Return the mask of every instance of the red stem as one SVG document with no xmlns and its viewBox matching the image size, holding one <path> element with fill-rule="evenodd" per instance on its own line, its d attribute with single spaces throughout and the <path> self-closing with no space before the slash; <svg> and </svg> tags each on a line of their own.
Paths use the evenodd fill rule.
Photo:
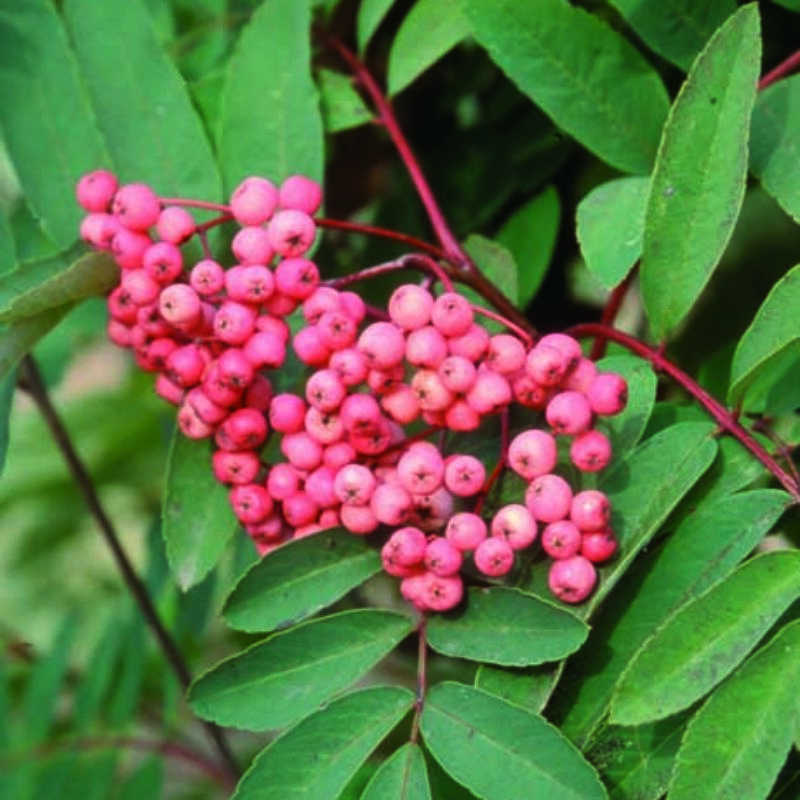
<svg viewBox="0 0 800 800">
<path fill-rule="evenodd" d="M 418 635 L 418 660 L 415 710 L 410 737 L 410 742 L 415 744 L 418 740 L 420 719 L 423 711 L 427 689 L 427 635 L 426 628 L 427 620 L 424 615 L 420 615 L 417 631 Z"/>
<path fill-rule="evenodd" d="M 665 358 L 662 347 L 654 348 L 629 335 L 610 327 L 591 323 L 574 326 L 567 333 L 577 338 L 602 336 L 617 343 L 650 362 L 655 371 L 665 373 L 697 401 L 717 423 L 721 429 L 734 437 L 760 461 L 775 477 L 791 495 L 796 503 L 800 503 L 800 488 L 792 478 L 765 449 L 733 416 L 729 410 L 709 394 L 682 370 Z"/>
<path fill-rule="evenodd" d="M 449 261 L 465 271 L 471 271 L 475 269 L 473 262 L 451 231 L 416 158 L 405 136 L 399 126 L 390 102 L 385 96 L 370 73 L 360 59 L 340 41 L 332 37 L 329 41 L 331 45 L 347 63 L 357 80 L 367 92 L 378 113 L 378 120 L 386 129 L 397 149 L 428 215 L 436 236 L 443 248 Z"/>
<path fill-rule="evenodd" d="M 636 268 L 632 268 L 629 272 L 625 279 L 612 291 L 604 308 L 601 320 L 601 324 L 605 326 L 612 326 L 617 316 L 621 306 L 633 282 L 636 272 Z M 596 337 L 589 356 L 591 360 L 596 361 L 603 357 L 605 354 L 607 343 L 607 338 L 601 335 Z"/>
<path fill-rule="evenodd" d="M 445 254 L 442 249 L 409 235 L 387 229 L 350 222 L 326 218 L 315 218 L 315 222 L 319 227 L 356 233 L 387 239 L 404 243 L 437 259 L 445 259 Z"/>
<path fill-rule="evenodd" d="M 762 90 L 781 79 L 800 66 L 800 50 L 794 53 L 768 73 L 759 81 L 758 90 Z"/>
<path fill-rule="evenodd" d="M 424 254 L 408 254 L 397 259 L 360 270 L 355 273 L 326 281 L 326 285 L 332 286 L 339 289 L 360 281 L 371 279 L 395 272 L 410 269 L 417 269 L 435 277 L 440 281 L 447 291 L 453 291 L 453 286 L 451 280 L 439 264 Z"/>
</svg>

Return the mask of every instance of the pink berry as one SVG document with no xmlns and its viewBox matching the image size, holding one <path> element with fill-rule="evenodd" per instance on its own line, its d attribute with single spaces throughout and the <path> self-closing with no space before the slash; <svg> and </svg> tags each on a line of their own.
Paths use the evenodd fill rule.
<svg viewBox="0 0 800 800">
<path fill-rule="evenodd" d="M 341 506 L 340 513 L 341 523 L 345 527 L 352 533 L 359 535 L 367 535 L 378 528 L 379 523 L 374 513 L 369 505 L 361 506 L 348 505 Z"/>
<path fill-rule="evenodd" d="M 370 500 L 370 507 L 380 523 L 385 525 L 396 526 L 405 523 L 409 518 L 413 505 L 412 496 L 400 486 L 383 483 L 377 485 Z"/>
<path fill-rule="evenodd" d="M 286 521 L 291 527 L 296 529 L 312 523 L 318 518 L 320 509 L 318 505 L 308 492 L 301 490 L 292 495 L 284 500 L 282 506 L 282 512 Z"/>
<path fill-rule="evenodd" d="M 526 373 L 539 384 L 546 387 L 559 385 L 567 373 L 570 366 L 569 357 L 563 353 L 561 349 L 547 345 L 537 344 L 528 354 L 525 366 Z"/>
<path fill-rule="evenodd" d="M 435 369 L 444 361 L 448 354 L 448 346 L 446 338 L 433 326 L 428 325 L 411 331 L 407 336 L 405 353 L 406 359 L 410 364 L 420 367 Z"/>
<path fill-rule="evenodd" d="M 337 372 L 345 386 L 352 387 L 364 382 L 369 370 L 366 359 L 361 352 L 354 347 L 346 347 L 332 352 L 328 363 L 329 367 Z M 325 318 L 329 315 L 323 315 L 319 329 L 321 338 L 326 342 L 326 336 L 324 324 Z"/>
<path fill-rule="evenodd" d="M 76 185 L 76 198 L 79 204 L 88 212 L 107 212 L 119 185 L 115 175 L 108 170 L 96 170 L 82 176 Z"/>
<path fill-rule="evenodd" d="M 365 466 L 358 464 L 349 464 L 338 471 L 334 480 L 334 491 L 341 502 L 345 504 L 363 506 L 369 503 L 377 483 L 372 471 Z"/>
<path fill-rule="evenodd" d="M 319 329 L 314 324 L 297 331 L 292 340 L 293 348 L 298 358 L 308 366 L 321 367 L 326 366 L 332 352 L 325 344 Z"/>
<path fill-rule="evenodd" d="M 593 422 L 592 409 L 585 395 L 579 392 L 565 391 L 554 395 L 547 405 L 545 414 L 548 423 L 553 429 L 556 434 L 576 435 L 587 431 Z"/>
<path fill-rule="evenodd" d="M 487 415 L 495 413 L 506 407 L 512 399 L 511 387 L 507 379 L 500 374 L 484 368 L 478 370 L 475 382 L 466 394 L 466 400 L 479 415 Z"/>
<path fill-rule="evenodd" d="M 216 262 L 209 259 L 203 259 L 195 264 L 190 273 L 189 281 L 191 286 L 195 289 L 198 294 L 204 297 L 209 297 L 218 293 L 225 287 L 225 270 Z"/>
<path fill-rule="evenodd" d="M 586 599 L 592 592 L 597 580 L 596 570 L 591 562 L 580 554 L 570 558 L 557 560 L 551 565 L 548 576 L 548 584 L 551 591 L 557 598 L 567 603 L 579 603 Z"/>
<path fill-rule="evenodd" d="M 498 334 L 490 338 L 488 351 L 485 357 L 484 362 L 489 368 L 504 375 L 512 375 L 522 369 L 526 360 L 526 353 L 524 345 L 518 338 L 509 334 Z"/>
<path fill-rule="evenodd" d="M 176 245 L 180 245 L 189 239 L 194 233 L 196 228 L 194 219 L 191 213 L 179 206 L 171 206 L 162 210 L 156 223 L 156 231 L 162 240 Z"/>
<path fill-rule="evenodd" d="M 481 418 L 477 411 L 468 404 L 466 400 L 461 399 L 457 399 L 446 409 L 444 422 L 446 427 L 450 430 L 464 432 L 476 430 L 480 424 Z"/>
<path fill-rule="evenodd" d="M 424 369 L 416 372 L 411 383 L 411 388 L 414 393 L 420 410 L 424 412 L 444 411 L 454 400 L 454 396 L 444 385 L 436 371 L 429 369 Z"/>
<path fill-rule="evenodd" d="M 414 526 L 406 526 L 393 532 L 382 549 L 382 557 L 394 563 L 407 567 L 421 564 L 425 558 L 428 545 L 427 538 L 423 532 Z"/>
<path fill-rule="evenodd" d="M 418 442 L 411 445 L 407 451 L 403 454 L 397 464 L 397 474 L 400 485 L 412 494 L 421 495 L 429 495 L 441 486 L 444 478 L 444 462 L 437 448 L 432 444 L 425 442 Z"/>
<path fill-rule="evenodd" d="M 142 263 L 143 269 L 160 284 L 168 284 L 176 280 L 181 274 L 183 270 L 183 257 L 179 248 L 175 245 L 165 241 L 152 244 L 143 254 Z"/>
<path fill-rule="evenodd" d="M 388 307 L 389 316 L 394 323 L 406 331 L 412 331 L 421 328 L 430 322 L 434 299 L 428 290 L 410 283 L 397 288 L 392 294 L 389 300 Z"/>
<path fill-rule="evenodd" d="M 269 412 L 269 426 L 280 433 L 293 433 L 301 431 L 303 428 L 306 406 L 302 398 L 289 392 L 273 396 Z"/>
<path fill-rule="evenodd" d="M 599 373 L 591 385 L 588 392 L 588 400 L 593 411 L 599 415 L 606 416 L 618 414 L 624 409 L 627 402 L 628 392 L 627 382 L 620 376 L 614 373 Z"/>
<path fill-rule="evenodd" d="M 119 221 L 111 215 L 103 212 L 92 212 L 85 216 L 80 226 L 80 235 L 82 239 L 97 249 L 110 250 L 114 237 L 121 228 Z"/>
<path fill-rule="evenodd" d="M 221 341 L 231 345 L 242 345 L 250 339 L 255 329 L 256 313 L 252 306 L 232 300 L 225 300 L 215 314 L 213 324 L 214 335 Z"/>
<path fill-rule="evenodd" d="M 596 365 L 589 358 L 581 358 L 573 369 L 571 370 L 562 384 L 563 390 L 577 391 L 587 394 L 598 373 Z"/>
<path fill-rule="evenodd" d="M 378 401 L 369 394 L 353 394 L 346 397 L 341 404 L 340 413 L 346 430 L 352 433 L 369 431 L 379 426 L 383 418 Z"/>
<path fill-rule="evenodd" d="M 392 323 L 382 322 L 376 322 L 365 328 L 358 339 L 357 346 L 366 358 L 371 369 L 387 370 L 400 364 L 405 354 L 405 338 L 401 330 Z"/>
<path fill-rule="evenodd" d="M 474 322 L 474 315 L 471 305 L 465 296 L 452 292 L 445 292 L 435 300 L 431 313 L 431 321 L 435 328 L 444 335 L 450 337 L 456 337 L 464 335 Z"/>
<path fill-rule="evenodd" d="M 544 336 L 538 341 L 537 346 L 547 346 L 552 347 L 561 352 L 567 363 L 567 372 L 571 372 L 582 358 L 582 352 L 579 342 L 572 337 L 568 335 L 560 333 L 552 333 Z"/>
<path fill-rule="evenodd" d="M 240 229 L 235 236 L 231 244 L 231 250 L 241 265 L 252 264 L 266 265 L 270 263 L 274 256 L 275 251 L 267 231 L 258 226 L 248 226 Z"/>
<path fill-rule="evenodd" d="M 279 199 L 278 189 L 269 180 L 259 177 L 253 176 L 245 179 L 237 186 L 233 193 L 230 201 L 231 211 L 236 220 L 242 225 L 255 226 L 267 221 L 272 215 L 277 207 Z"/>
<path fill-rule="evenodd" d="M 504 539 L 515 550 L 523 549 L 529 546 L 535 541 L 537 534 L 537 524 L 529 510 L 521 504 L 509 504 L 500 508 L 492 519 L 490 529 L 492 536 Z"/>
<path fill-rule="evenodd" d="M 144 254 L 152 244 L 152 240 L 147 234 L 124 227 L 118 227 L 112 238 L 110 248 L 116 262 L 123 269 L 136 269 L 142 266 Z"/>
<path fill-rule="evenodd" d="M 347 390 L 336 371 L 329 369 L 324 369 L 316 372 L 311 375 L 306 383 L 305 394 L 307 402 L 312 406 L 324 412 L 331 412 L 338 409 L 347 394 Z"/>
<path fill-rule="evenodd" d="M 314 406 L 307 410 L 305 417 L 305 429 L 314 439 L 324 446 L 328 446 L 341 441 L 345 435 L 344 426 L 339 415 L 335 413 L 322 411 Z"/>
<path fill-rule="evenodd" d="M 483 486 L 486 476 L 486 472 L 482 462 L 473 456 L 464 454 L 459 454 L 448 457 L 445 462 L 444 483 L 446 488 L 455 495 L 461 497 L 469 497 L 478 493 Z"/>
<path fill-rule="evenodd" d="M 483 540 L 476 548 L 474 554 L 475 565 L 478 570 L 489 577 L 499 577 L 508 573 L 514 565 L 514 551 L 508 542 L 498 537 L 490 537 Z"/>
<path fill-rule="evenodd" d="M 315 469 L 321 465 L 323 452 L 321 444 L 303 430 L 298 432 L 285 434 L 281 442 L 280 450 L 290 463 L 298 469 L 310 471 Z"/>
<path fill-rule="evenodd" d="M 122 224 L 130 230 L 143 231 L 156 224 L 161 211 L 161 207 L 157 196 L 149 186 L 141 183 L 133 183 L 122 186 L 116 193 L 112 203 L 112 211 Z"/>
<path fill-rule="evenodd" d="M 389 391 L 382 396 L 380 402 L 381 407 L 390 418 L 401 425 L 408 425 L 420 416 L 420 407 L 416 392 L 409 386 L 402 384 L 396 388 Z"/>
<path fill-rule="evenodd" d="M 316 227 L 312 218 L 303 211 L 290 209 L 276 212 L 268 224 L 267 229 L 268 239 L 271 246 L 279 255 L 288 258 L 301 256 L 311 248 L 316 234 Z"/>
<path fill-rule="evenodd" d="M 550 473 L 535 478 L 528 487 L 525 496 L 525 505 L 537 520 L 547 523 L 555 522 L 568 517 L 573 497 L 572 491 L 567 481 L 557 475 Z"/>
<path fill-rule="evenodd" d="M 543 550 L 550 556 L 557 559 L 570 558 L 578 554 L 581 548 L 581 531 L 576 525 L 568 520 L 562 520 L 548 524 L 542 532 L 541 542 Z"/>
<path fill-rule="evenodd" d="M 571 502 L 570 519 L 583 531 L 596 531 L 604 529 L 610 521 L 611 509 L 609 501 L 605 494 L 596 490 L 585 490 L 575 495 Z"/>
<path fill-rule="evenodd" d="M 265 487 L 255 484 L 247 484 L 234 487 L 229 494 L 229 499 L 235 514 L 240 521 L 246 524 L 262 522 L 271 512 L 273 508 L 273 502 Z"/>
<path fill-rule="evenodd" d="M 617 541 L 611 529 L 605 528 L 598 531 L 587 532 L 582 535 L 580 554 L 589 560 L 594 563 L 601 563 L 611 558 L 617 550 Z"/>
<path fill-rule="evenodd" d="M 511 441 L 508 452 L 508 464 L 518 475 L 529 481 L 552 471 L 556 464 L 558 455 L 556 442 L 553 436 L 545 431 L 534 429 L 521 432 Z"/>
<path fill-rule="evenodd" d="M 261 412 L 251 408 L 241 408 L 232 412 L 217 431 L 217 438 L 225 441 L 225 449 L 238 450 L 250 450 L 258 448 L 265 442 L 268 432 L 268 427 L 265 417 Z"/>
<path fill-rule="evenodd" d="M 282 294 L 299 301 L 303 301 L 310 297 L 318 286 L 320 278 L 319 271 L 315 263 L 305 258 L 283 258 L 275 269 L 275 285 Z"/>
<path fill-rule="evenodd" d="M 602 432 L 595 430 L 589 430 L 576 437 L 573 441 L 570 448 L 570 459 L 577 468 L 585 472 L 597 472 L 605 468 L 609 462 L 612 454 L 612 449 L 609 439 Z"/>
<path fill-rule="evenodd" d="M 451 355 L 438 365 L 437 372 L 445 387 L 450 391 L 456 393 L 466 393 L 473 385 L 477 375 L 477 371 L 472 361 L 461 356 Z"/>
<path fill-rule="evenodd" d="M 445 531 L 445 535 L 461 552 L 474 550 L 487 536 L 487 525 L 480 516 L 471 512 L 460 512 L 449 518 Z"/>
<path fill-rule="evenodd" d="M 459 336 L 449 337 L 448 344 L 451 355 L 459 355 L 473 362 L 477 362 L 485 353 L 488 347 L 489 339 L 489 333 L 480 325 L 474 322 L 465 333 Z"/>
<path fill-rule="evenodd" d="M 322 202 L 322 190 L 319 184 L 311 179 L 301 175 L 291 175 L 281 185 L 279 191 L 279 204 L 282 209 L 290 209 L 302 211 L 310 215 L 316 213 Z"/>
<path fill-rule="evenodd" d="M 271 468 L 268 475 L 266 487 L 270 495 L 274 500 L 283 501 L 300 490 L 300 476 L 297 470 L 291 464 L 285 463 L 278 463 Z"/>
<path fill-rule="evenodd" d="M 275 369 L 281 366 L 285 362 L 286 349 L 284 341 L 275 333 L 268 331 L 262 331 L 253 334 L 243 343 L 242 350 L 245 356 L 256 369 L 262 368 Z"/>
<path fill-rule="evenodd" d="M 185 284 L 172 284 L 164 288 L 159 294 L 159 311 L 165 320 L 176 326 L 190 328 L 201 321 L 203 312 L 200 298 L 196 291 L 190 286 Z"/>
<path fill-rule="evenodd" d="M 459 572 L 463 561 L 462 553 L 452 542 L 445 538 L 435 536 L 427 545 L 425 552 L 425 564 L 429 571 L 441 577 L 452 576 Z"/>
<path fill-rule="evenodd" d="M 250 450 L 242 452 L 218 450 L 212 456 L 212 469 L 217 480 L 225 484 L 241 485 L 252 483 L 257 476 L 261 466 L 258 456 Z"/>
</svg>

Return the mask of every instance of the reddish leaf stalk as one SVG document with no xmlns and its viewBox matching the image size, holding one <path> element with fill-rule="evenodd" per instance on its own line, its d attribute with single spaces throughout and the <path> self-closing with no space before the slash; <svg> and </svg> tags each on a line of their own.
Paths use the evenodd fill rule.
<svg viewBox="0 0 800 800">
<path fill-rule="evenodd" d="M 408 254 L 397 259 L 360 270 L 355 273 L 330 280 L 325 284 L 340 289 L 362 280 L 374 279 L 391 273 L 408 269 L 414 269 L 422 271 L 437 278 L 443 285 L 447 291 L 453 291 L 453 285 L 445 270 L 434 260 L 423 254 Z"/>
<path fill-rule="evenodd" d="M 418 659 L 415 709 L 410 738 L 410 742 L 416 744 L 419 737 L 419 725 L 424 706 L 427 689 L 427 621 L 425 615 L 420 615 L 417 631 L 418 637 Z"/>
<path fill-rule="evenodd" d="M 175 641 L 163 623 L 145 585 L 138 576 L 110 518 L 103 507 L 91 476 L 80 458 L 69 434 L 55 408 L 33 357 L 29 354 L 22 361 L 20 387 L 28 393 L 36 405 L 65 461 L 75 483 L 82 495 L 110 550 L 123 579 L 160 648 L 168 664 L 185 692 L 192 680 L 190 671 Z M 213 723 L 201 720 L 223 763 L 226 771 L 234 778 L 239 774 L 238 766 L 222 729 Z"/>
<path fill-rule="evenodd" d="M 795 70 L 800 67 L 800 51 L 797 51 L 769 72 L 758 82 L 758 91 L 762 90 L 775 83 Z"/>
<path fill-rule="evenodd" d="M 590 336 L 602 336 L 621 345 L 632 352 L 650 362 L 655 372 L 663 372 L 679 385 L 699 403 L 715 421 L 723 431 L 731 435 L 753 454 L 756 459 L 776 478 L 792 497 L 795 503 L 800 503 L 800 488 L 793 479 L 764 448 L 734 417 L 728 409 L 708 393 L 688 375 L 664 356 L 663 348 L 654 348 L 627 334 L 613 328 L 598 324 L 588 323 L 575 326 L 567 332 L 577 338 Z"/>
<path fill-rule="evenodd" d="M 636 272 L 636 266 L 629 271 L 625 279 L 612 291 L 604 308 L 601 320 L 601 324 L 605 326 L 612 326 L 617 316 L 627 294 L 632 285 Z M 596 361 L 603 357 L 605 353 L 607 345 L 607 341 L 606 337 L 602 335 L 598 335 L 595 339 L 589 356 L 591 360 Z"/>
<path fill-rule="evenodd" d="M 338 230 L 366 235 L 404 243 L 437 259 L 445 259 L 445 254 L 442 249 L 407 234 L 387 229 L 347 221 L 325 218 L 315 218 L 315 223 L 321 228 Z"/>
</svg>

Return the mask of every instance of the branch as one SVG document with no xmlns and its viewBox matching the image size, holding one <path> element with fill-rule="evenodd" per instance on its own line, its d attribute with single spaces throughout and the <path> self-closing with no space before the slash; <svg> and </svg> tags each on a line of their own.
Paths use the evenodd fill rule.
<svg viewBox="0 0 800 800">
<path fill-rule="evenodd" d="M 566 332 L 577 338 L 592 336 L 602 336 L 621 345 L 632 352 L 650 362 L 655 371 L 665 373 L 697 401 L 717 423 L 721 430 L 731 435 L 753 454 L 790 494 L 795 503 L 800 503 L 800 488 L 793 479 L 766 450 L 733 416 L 731 412 L 678 367 L 665 358 L 661 349 L 652 347 L 631 336 L 613 328 L 599 324 L 588 323 L 575 326 Z"/>
<path fill-rule="evenodd" d="M 768 73 L 759 81 L 758 86 L 759 91 L 766 88 L 784 77 L 800 66 L 800 51 L 797 51 Z"/>
<path fill-rule="evenodd" d="M 79 489 L 112 554 L 125 583 L 131 593 L 173 672 L 185 692 L 192 680 L 188 667 L 176 643 L 162 622 L 145 586 L 136 573 L 116 531 L 101 502 L 95 486 L 50 398 L 49 393 L 31 354 L 25 356 L 21 365 L 22 381 L 20 385 L 33 399 L 65 461 L 75 483 Z M 227 771 L 234 777 L 239 775 L 239 769 L 222 730 L 213 723 L 201 720 L 218 752 Z"/>
</svg>

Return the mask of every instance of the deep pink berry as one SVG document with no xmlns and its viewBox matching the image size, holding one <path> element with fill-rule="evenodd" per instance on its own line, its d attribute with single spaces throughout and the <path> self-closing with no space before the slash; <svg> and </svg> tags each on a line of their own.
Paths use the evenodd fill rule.
<svg viewBox="0 0 800 800">
<path fill-rule="evenodd" d="M 576 437 L 573 441 L 570 448 L 570 459 L 577 468 L 585 472 L 596 472 L 605 468 L 609 462 L 612 454 L 611 444 L 607 436 L 598 430 L 589 430 Z"/>
<path fill-rule="evenodd" d="M 283 434 L 299 432 L 303 429 L 306 405 L 302 398 L 290 393 L 283 393 L 274 396 L 271 403 L 269 413 L 269 423 L 271 428 Z"/>
<path fill-rule="evenodd" d="M 157 196 L 149 186 L 141 183 L 133 183 L 122 186 L 116 193 L 112 203 L 112 211 L 122 224 L 130 230 L 143 231 L 156 224 L 161 211 L 161 207 Z"/>
<path fill-rule="evenodd" d="M 475 567 L 484 574 L 490 577 L 499 577 L 507 574 L 512 568 L 514 564 L 514 551 L 508 542 L 498 537 L 487 537 L 476 547 L 474 554 Z"/>
<path fill-rule="evenodd" d="M 587 532 L 582 535 L 580 554 L 589 560 L 594 563 L 601 563 L 611 558 L 617 550 L 617 541 L 613 531 L 609 528 L 601 529 L 603 530 Z"/>
<path fill-rule="evenodd" d="M 212 456 L 212 468 L 216 479 L 222 483 L 232 485 L 242 485 L 251 483 L 256 479 L 261 467 L 260 461 L 257 455 L 251 451 L 234 451 L 218 450 Z"/>
<path fill-rule="evenodd" d="M 589 388 L 587 396 L 592 409 L 596 413 L 603 416 L 615 415 L 621 412 L 627 403 L 628 391 L 627 383 L 623 377 L 614 373 L 599 373 Z"/>
<path fill-rule="evenodd" d="M 159 236 L 163 241 L 178 245 L 182 244 L 194 234 L 196 227 L 194 219 L 190 212 L 178 206 L 169 206 L 160 212 L 156 225 L 156 230 Z"/>
<path fill-rule="evenodd" d="M 429 541 L 426 547 L 424 561 L 427 568 L 434 574 L 442 577 L 455 575 L 461 568 L 463 561 L 462 551 L 446 538 L 436 537 Z"/>
<path fill-rule="evenodd" d="M 88 212 L 106 212 L 110 206 L 118 187 L 118 183 L 115 175 L 108 170 L 96 170 L 82 176 L 76 186 L 76 198 L 79 204 Z"/>
<path fill-rule="evenodd" d="M 460 602 L 463 596 L 463 581 L 459 575 L 443 576 L 437 575 L 432 572 L 428 572 L 423 576 L 422 585 L 421 600 L 425 607 L 431 611 L 444 612 L 452 609 Z"/>
<path fill-rule="evenodd" d="M 572 491 L 567 481 L 555 474 L 549 473 L 535 478 L 528 487 L 525 496 L 525 505 L 537 520 L 547 523 L 555 522 L 565 518 L 569 515 L 573 496 Z"/>
<path fill-rule="evenodd" d="M 556 464 L 558 456 L 556 442 L 553 436 L 546 432 L 538 429 L 530 429 L 519 434 L 510 442 L 508 453 L 508 464 L 518 475 L 529 481 L 552 471 Z"/>
<path fill-rule="evenodd" d="M 592 409 L 586 397 L 583 393 L 572 391 L 565 391 L 555 394 L 548 402 L 545 413 L 547 421 L 556 434 L 569 435 L 577 435 L 590 429 L 593 419 Z"/>
<path fill-rule="evenodd" d="M 596 570 L 591 562 L 580 554 L 570 558 L 557 560 L 551 565 L 548 576 L 548 584 L 551 591 L 557 598 L 567 603 L 580 603 L 590 595 L 593 590 L 597 580 Z"/>
<path fill-rule="evenodd" d="M 231 250 L 241 265 L 253 264 L 266 265 L 270 263 L 276 253 L 266 230 L 258 226 L 248 226 L 240 229 L 234 237 L 231 246 Z"/>
<path fill-rule="evenodd" d="M 255 226 L 267 221 L 272 215 L 278 205 L 279 199 L 279 193 L 274 184 L 267 179 L 255 176 L 251 176 L 243 180 L 236 188 L 231 196 L 230 205 L 233 216 L 241 225 Z"/>
<path fill-rule="evenodd" d="M 273 502 L 265 487 L 257 484 L 244 484 L 230 489 L 229 500 L 237 518 L 244 524 L 257 523 L 261 522 L 267 518 L 273 509 Z"/>
<path fill-rule="evenodd" d="M 305 258 L 283 258 L 275 269 L 275 283 L 278 290 L 283 294 L 299 301 L 304 301 L 312 295 L 318 286 L 320 278 L 319 271 L 315 263 Z"/>
<path fill-rule="evenodd" d="M 406 526 L 393 532 L 382 549 L 381 553 L 384 559 L 407 567 L 421 564 L 425 558 L 428 544 L 426 535 L 416 527 Z"/>
<path fill-rule="evenodd" d="M 302 211 L 289 209 L 276 212 L 269 222 L 266 230 L 269 243 L 274 251 L 285 258 L 293 258 L 304 255 L 312 246 L 316 233 L 316 227 L 312 218 L 306 213 Z"/>
<path fill-rule="evenodd" d="M 422 287 L 411 284 L 407 284 L 399 287 L 394 291 L 389 300 L 388 307 L 389 316 L 394 323 L 406 331 L 411 331 L 421 328 L 430 322 L 434 299 L 430 292 Z"/>
<path fill-rule="evenodd" d="M 537 537 L 537 524 L 531 513 L 523 504 L 509 504 L 500 508 L 493 517 L 490 527 L 491 535 L 504 539 L 515 550 L 523 549 L 531 545 Z"/>
<path fill-rule="evenodd" d="M 462 552 L 474 550 L 487 536 L 487 526 L 483 519 L 478 515 L 471 512 L 459 512 L 449 518 L 445 531 L 445 536 Z"/>
<path fill-rule="evenodd" d="M 473 456 L 465 454 L 457 454 L 448 457 L 445 462 L 444 481 L 445 487 L 456 496 L 463 497 L 469 497 L 478 493 L 483 486 L 486 476 L 485 468 L 481 461 Z"/>
<path fill-rule="evenodd" d="M 302 211 L 310 215 L 316 213 L 322 202 L 322 189 L 316 181 L 301 175 L 292 175 L 282 182 L 279 191 L 279 204 L 282 209 L 290 209 Z"/>
<path fill-rule="evenodd" d="M 581 546 L 581 531 L 575 524 L 568 520 L 562 520 L 548 524 L 543 530 L 541 539 L 542 547 L 549 556 L 557 559 L 570 558 L 579 553 Z"/>
<path fill-rule="evenodd" d="M 611 507 L 607 496 L 602 492 L 595 490 L 585 490 L 575 495 L 571 502 L 570 519 L 583 531 L 595 531 L 604 529 L 609 523 L 611 515 Z"/>
</svg>

